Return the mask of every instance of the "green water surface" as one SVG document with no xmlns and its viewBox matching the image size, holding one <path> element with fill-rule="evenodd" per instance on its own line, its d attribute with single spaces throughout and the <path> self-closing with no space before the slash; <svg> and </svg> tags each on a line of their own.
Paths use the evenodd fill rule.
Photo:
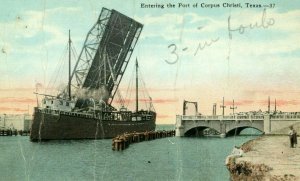
<svg viewBox="0 0 300 181">
<path fill-rule="evenodd" d="M 226 156 L 230 153 L 234 145 L 240 145 L 248 140 L 256 138 L 251 134 L 247 136 L 241 136 L 222 138 L 215 137 L 187 138 L 174 137 L 161 139 L 133 144 L 126 150 L 119 152 L 111 150 L 111 139 L 101 140 L 53 141 L 37 143 L 33 143 L 29 141 L 29 137 L 25 136 L 0 137 L 0 180 L 31 180 L 35 181 L 50 180 L 66 181 L 81 180 L 143 180 L 188 180 L 218 181 L 229 180 L 229 174 L 224 164 Z M 172 126 L 157 126 L 162 129 L 172 128 Z"/>
</svg>

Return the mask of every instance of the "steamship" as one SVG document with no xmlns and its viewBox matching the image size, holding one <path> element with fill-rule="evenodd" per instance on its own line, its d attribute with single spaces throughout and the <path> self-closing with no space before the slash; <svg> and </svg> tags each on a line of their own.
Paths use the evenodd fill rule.
<svg viewBox="0 0 300 181">
<path fill-rule="evenodd" d="M 149 97 L 150 106 L 145 110 L 139 109 L 138 92 L 138 70 L 139 66 L 137 60 L 135 64 L 136 78 L 136 103 L 134 111 L 130 111 L 125 105 L 125 101 L 122 97 L 119 90 L 119 86 L 125 71 L 143 27 L 143 25 L 133 19 L 126 16 L 115 10 L 111 10 L 103 8 L 96 22 L 87 34 L 84 44 L 73 70 L 71 74 L 71 40 L 69 31 L 69 76 L 68 84 L 65 89 L 55 96 L 51 95 L 35 93 L 39 96 L 43 96 L 41 104 L 34 108 L 34 113 L 31 128 L 30 141 L 77 139 L 98 139 L 111 138 L 126 132 L 131 132 L 150 131 L 155 130 L 156 113 Z M 118 97 L 121 104 L 119 109 L 112 105 L 113 101 Z"/>
</svg>

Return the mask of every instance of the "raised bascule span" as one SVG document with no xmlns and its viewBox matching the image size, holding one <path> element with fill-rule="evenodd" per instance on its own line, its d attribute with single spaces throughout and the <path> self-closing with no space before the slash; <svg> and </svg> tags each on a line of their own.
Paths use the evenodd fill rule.
<svg viewBox="0 0 300 181">
<path fill-rule="evenodd" d="M 106 103 L 111 104 L 115 96 L 135 46 L 142 30 L 143 26 L 142 24 L 114 10 L 103 8 L 98 19 L 88 33 L 79 57 L 71 76 L 71 92 L 75 93 L 75 94 L 83 89 L 92 90 L 96 90 L 101 89 L 105 91 L 107 95 L 104 100 Z M 79 99 L 75 106 L 80 107 L 80 101 Z"/>
</svg>

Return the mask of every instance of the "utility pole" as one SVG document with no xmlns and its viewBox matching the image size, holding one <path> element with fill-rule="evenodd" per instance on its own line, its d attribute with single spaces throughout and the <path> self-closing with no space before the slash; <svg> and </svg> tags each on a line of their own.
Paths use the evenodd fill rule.
<svg viewBox="0 0 300 181">
<path fill-rule="evenodd" d="M 233 116 L 234 114 L 234 110 L 238 108 L 234 106 L 234 98 L 233 100 L 233 106 L 229 106 L 231 107 L 229 108 L 233 110 Z"/>
<path fill-rule="evenodd" d="M 224 96 L 223 99 L 223 104 L 219 107 L 222 108 L 222 116 L 224 116 L 224 110 L 226 107 L 224 104 Z"/>
<path fill-rule="evenodd" d="M 275 100 L 275 114 L 277 111 L 276 99 Z"/>
<path fill-rule="evenodd" d="M 6 114 L 4 114 L 4 130 L 6 126 Z"/>
<path fill-rule="evenodd" d="M 268 98 L 268 113 L 270 113 L 270 95 Z"/>
</svg>

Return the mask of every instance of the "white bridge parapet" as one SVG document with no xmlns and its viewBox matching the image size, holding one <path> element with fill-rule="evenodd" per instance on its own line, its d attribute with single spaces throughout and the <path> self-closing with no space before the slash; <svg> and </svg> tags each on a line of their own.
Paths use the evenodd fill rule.
<svg viewBox="0 0 300 181">
<path fill-rule="evenodd" d="M 243 129 L 251 127 L 261 131 L 266 134 L 272 134 L 273 132 L 289 126 L 294 124 L 300 121 L 300 114 L 287 113 L 275 114 L 269 114 L 265 114 L 255 115 L 251 114 L 247 115 L 235 115 L 223 116 L 217 115 L 213 116 L 195 115 L 176 115 L 176 136 L 186 136 L 192 132 L 190 131 L 196 130 L 197 134 L 201 135 L 204 129 L 209 128 L 213 129 L 218 132 L 223 136 L 232 133 L 233 129 L 236 132 L 238 129 L 238 133 Z"/>
<path fill-rule="evenodd" d="M 297 115 L 293 114 L 281 114 L 277 115 L 271 115 L 271 119 L 274 120 L 283 120 L 281 119 L 290 120 L 300 120 L 300 114 L 295 114 Z"/>
<path fill-rule="evenodd" d="M 263 120 L 264 118 L 264 116 L 262 115 L 244 115 L 246 116 L 240 115 L 224 116 L 205 116 L 199 115 L 195 116 L 191 115 L 181 115 L 182 120 L 221 120 L 219 121 L 224 120 Z M 300 114 L 299 117 L 298 119 L 300 119 Z"/>
</svg>

